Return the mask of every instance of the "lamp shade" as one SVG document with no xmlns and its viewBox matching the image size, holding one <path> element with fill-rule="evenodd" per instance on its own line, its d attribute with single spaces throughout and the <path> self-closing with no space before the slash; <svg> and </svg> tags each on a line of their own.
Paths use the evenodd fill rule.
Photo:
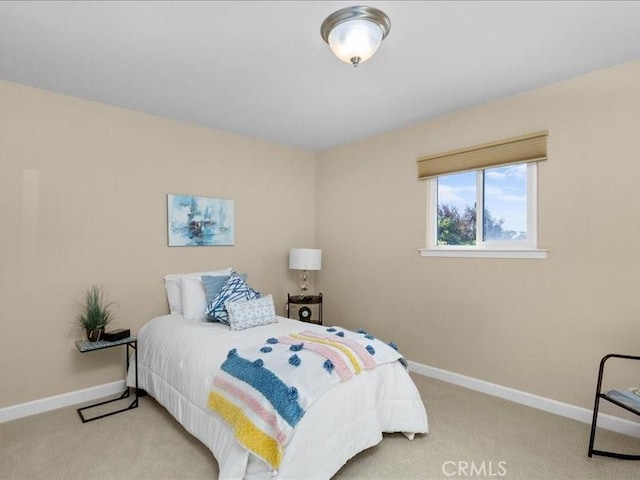
<svg viewBox="0 0 640 480">
<path fill-rule="evenodd" d="M 297 270 L 321 270 L 321 264 L 322 250 L 318 249 L 300 248 L 291 248 L 289 254 L 289 268 Z"/>
</svg>

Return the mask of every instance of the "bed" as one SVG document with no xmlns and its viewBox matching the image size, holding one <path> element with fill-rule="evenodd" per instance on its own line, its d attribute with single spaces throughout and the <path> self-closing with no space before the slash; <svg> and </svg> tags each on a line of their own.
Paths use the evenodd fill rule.
<svg viewBox="0 0 640 480">
<path fill-rule="evenodd" d="M 302 331 L 324 333 L 328 328 L 277 316 L 278 322 L 234 332 L 225 324 L 188 320 L 182 314 L 171 314 L 153 318 L 138 331 L 138 384 L 169 411 L 183 427 L 211 450 L 218 463 L 220 479 L 268 479 L 272 478 L 294 480 L 331 478 L 352 456 L 382 441 L 382 432 L 402 432 L 411 440 L 415 433 L 427 433 L 428 427 L 426 412 L 416 387 L 402 364 L 397 361 L 363 371 L 349 380 L 337 384 L 310 405 L 289 441 L 277 471 L 236 442 L 232 428 L 216 413 L 207 406 L 213 380 L 231 349 L 248 347 L 264 341 L 267 337 L 276 337 Z M 127 381 L 129 386 L 135 385 L 135 373 L 131 368 Z"/>
</svg>

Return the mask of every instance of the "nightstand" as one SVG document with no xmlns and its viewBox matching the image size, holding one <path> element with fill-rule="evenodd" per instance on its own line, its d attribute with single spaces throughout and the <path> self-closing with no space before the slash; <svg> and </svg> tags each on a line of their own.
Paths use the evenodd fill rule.
<svg viewBox="0 0 640 480">
<path fill-rule="evenodd" d="M 76 341 L 76 347 L 82 353 L 86 353 L 99 350 L 121 346 L 126 346 L 126 359 L 127 373 L 129 368 L 129 349 L 133 350 L 134 354 L 135 374 L 135 398 L 128 407 L 87 419 L 83 414 L 83 411 L 130 397 L 129 388 L 125 386 L 125 391 L 117 398 L 78 408 L 77 411 L 83 423 L 85 423 L 129 410 L 133 409 L 138 407 L 138 374 L 137 351 L 137 340 L 134 335 L 129 337 L 115 341 L 102 341 L 90 342 L 87 340 L 80 340 Z"/>
<path fill-rule="evenodd" d="M 291 305 L 302 305 L 298 310 L 298 320 L 321 325 L 323 324 L 323 294 L 319 293 L 318 295 L 287 295 L 286 313 L 288 318 L 291 318 Z M 318 305 L 318 319 L 312 319 L 312 313 L 310 305 Z"/>
</svg>

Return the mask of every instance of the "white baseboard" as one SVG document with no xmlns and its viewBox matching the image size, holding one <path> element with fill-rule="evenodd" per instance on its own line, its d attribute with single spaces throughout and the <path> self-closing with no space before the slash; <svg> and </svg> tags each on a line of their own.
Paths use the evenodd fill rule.
<svg viewBox="0 0 640 480">
<path fill-rule="evenodd" d="M 429 366 L 411 361 L 407 361 L 410 371 L 487 394 L 562 416 L 590 424 L 592 420 L 593 411 L 584 408 L 550 399 L 496 384 Z M 598 413 L 598 427 L 635 437 L 640 438 L 640 424 L 632 421 L 606 414 Z"/>
<path fill-rule="evenodd" d="M 410 371 L 487 394 L 579 421 L 590 424 L 592 419 L 592 411 L 584 408 L 481 380 L 418 363 L 413 361 L 407 361 Z M 68 406 L 93 400 L 122 392 L 125 387 L 125 380 L 114 382 L 41 399 L 0 409 L 0 423 L 61 408 Z M 601 413 L 598 416 L 598 426 L 613 431 L 635 437 L 640 439 L 640 423 Z"/>
<path fill-rule="evenodd" d="M 111 395 L 123 392 L 125 387 L 125 381 L 121 380 L 115 382 L 66 393 L 29 402 L 2 408 L 0 408 L 0 423 L 57 409 L 76 404 L 90 401 Z"/>
</svg>

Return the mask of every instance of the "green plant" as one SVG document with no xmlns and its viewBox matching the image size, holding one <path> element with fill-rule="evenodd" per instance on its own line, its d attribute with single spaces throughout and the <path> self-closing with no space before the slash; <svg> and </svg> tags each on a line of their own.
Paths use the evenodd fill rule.
<svg viewBox="0 0 640 480">
<path fill-rule="evenodd" d="M 113 302 L 108 302 L 102 285 L 93 285 L 84 292 L 84 302 L 78 302 L 78 307 L 79 311 L 76 320 L 79 326 L 87 330 L 93 330 L 104 329 L 114 318 L 112 308 L 117 305 Z"/>
</svg>

